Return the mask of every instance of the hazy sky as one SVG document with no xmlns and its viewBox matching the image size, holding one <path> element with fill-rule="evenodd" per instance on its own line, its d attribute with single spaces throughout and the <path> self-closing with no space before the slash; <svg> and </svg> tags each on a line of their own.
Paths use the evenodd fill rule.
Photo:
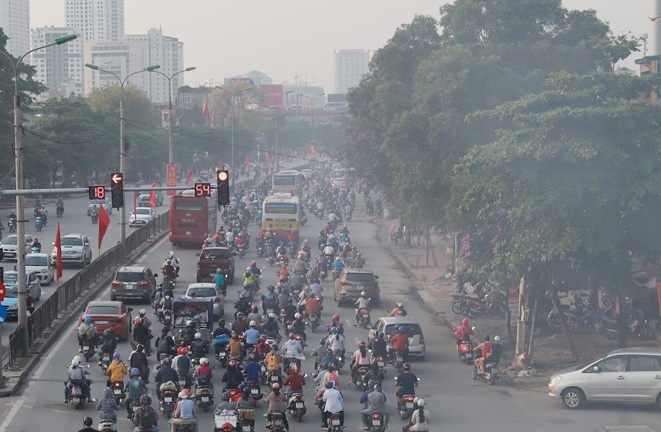
<svg viewBox="0 0 661 432">
<path fill-rule="evenodd" d="M 415 14 L 427 14 L 439 18 L 439 5 L 451 2 L 440 0 L 188 0 L 125 0 L 126 32 L 130 34 L 145 33 L 149 28 L 160 27 L 166 35 L 175 37 L 184 42 L 184 67 L 195 66 L 197 70 L 186 73 L 186 83 L 193 86 L 208 83 L 221 84 L 224 77 L 254 70 L 262 71 L 272 77 L 275 83 L 286 81 L 293 82 L 295 74 L 324 87 L 327 93 L 333 92 L 333 51 L 341 49 L 368 49 L 372 52 L 385 44 L 400 24 L 410 23 Z M 632 32 L 636 36 L 651 32 L 651 22 L 646 18 L 653 15 L 653 0 L 564 0 L 563 4 L 570 9 L 596 9 L 601 20 L 609 22 L 614 33 Z M 31 0 L 31 28 L 50 25 L 64 26 L 64 0 Z M 629 60 L 626 65 L 633 68 L 633 61 Z"/>
</svg>

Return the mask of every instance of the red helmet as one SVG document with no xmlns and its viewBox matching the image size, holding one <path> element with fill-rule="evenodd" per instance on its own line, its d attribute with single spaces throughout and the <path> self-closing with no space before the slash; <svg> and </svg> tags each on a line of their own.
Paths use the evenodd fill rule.
<svg viewBox="0 0 661 432">
<path fill-rule="evenodd" d="M 462 326 L 468 326 L 468 322 L 469 323 L 467 318 L 463 318 L 462 322 Z"/>
<path fill-rule="evenodd" d="M 332 320 L 335 321 L 339 321 L 340 317 L 340 315 L 339 314 L 335 314 L 334 316 L 333 314 Z"/>
<path fill-rule="evenodd" d="M 291 372 L 295 374 L 298 373 L 298 367 L 296 365 L 292 365 L 294 366 L 291 366 Z"/>
<path fill-rule="evenodd" d="M 187 349 L 183 347 L 179 347 L 177 350 L 177 354 L 180 355 L 187 355 Z"/>
<path fill-rule="evenodd" d="M 257 266 L 256 261 L 252 261 L 251 264 L 251 266 L 256 266 L 256 264 Z"/>
<path fill-rule="evenodd" d="M 135 326 L 136 325 L 140 325 L 142 324 L 142 320 L 140 318 L 136 318 L 134 321 Z"/>
</svg>

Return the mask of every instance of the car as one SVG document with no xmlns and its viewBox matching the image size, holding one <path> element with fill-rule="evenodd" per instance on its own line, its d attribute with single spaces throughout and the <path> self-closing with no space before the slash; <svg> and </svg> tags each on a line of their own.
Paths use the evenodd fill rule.
<svg viewBox="0 0 661 432">
<path fill-rule="evenodd" d="M 9 234 L 2 242 L 3 260 L 16 260 L 17 254 L 17 234 Z M 34 238 L 30 235 L 25 235 L 25 245 L 26 251 L 29 251 L 33 242 L 34 242 Z"/>
<path fill-rule="evenodd" d="M 334 299 L 340 307 L 344 303 L 352 304 L 359 298 L 362 291 L 365 291 L 370 299 L 370 306 L 377 307 L 380 302 L 380 289 L 378 283 L 378 276 L 374 274 L 371 270 L 352 268 L 345 268 L 340 275 L 334 282 Z"/>
<path fill-rule="evenodd" d="M 223 317 L 224 313 L 224 298 L 219 289 L 214 283 L 190 283 L 185 293 L 185 298 L 193 298 L 213 301 L 213 314 L 215 319 L 217 320 Z"/>
<path fill-rule="evenodd" d="M 413 319 L 407 316 L 392 316 L 378 318 L 374 323 L 368 334 L 369 340 L 375 339 L 378 332 L 383 332 L 387 341 L 392 336 L 400 326 L 404 328 L 409 340 L 409 350 L 408 357 L 416 357 L 422 361 L 425 357 L 426 353 L 424 336 L 420 325 Z"/>
<path fill-rule="evenodd" d="M 132 227 L 142 226 L 152 221 L 154 217 L 154 211 L 149 207 L 137 207 L 134 212 L 131 212 L 129 218 L 129 226 Z"/>
<path fill-rule="evenodd" d="M 337 187 L 337 188 L 341 187 L 345 184 L 348 184 L 348 182 L 346 178 L 341 177 L 337 177 L 332 179 L 331 184 L 332 187 Z"/>
<path fill-rule="evenodd" d="M 26 271 L 35 273 L 43 285 L 50 285 L 55 278 L 55 271 L 56 263 L 51 259 L 51 255 L 44 253 L 33 253 L 25 255 L 25 259 Z"/>
<path fill-rule="evenodd" d="M 143 207 L 151 207 L 150 196 L 150 192 L 143 192 L 139 194 L 137 201 L 137 205 Z M 163 195 L 161 191 L 156 191 L 156 207 L 159 207 L 163 205 Z"/>
<path fill-rule="evenodd" d="M 5 298 L 3 299 L 1 303 L 7 314 L 7 318 L 18 319 L 18 272 L 14 270 L 4 271 L 4 282 L 6 290 Z M 28 288 L 35 301 L 40 300 L 42 293 L 40 280 L 33 271 L 26 274 L 26 280 L 30 281 L 32 278 L 32 282 L 28 284 Z"/>
<path fill-rule="evenodd" d="M 107 197 L 103 199 L 98 199 L 90 200 L 88 203 L 87 212 L 87 216 L 91 215 L 92 208 L 98 208 L 102 204 L 105 210 L 108 215 L 112 214 L 112 205 L 111 201 L 109 197 Z"/>
<path fill-rule="evenodd" d="M 146 302 L 150 302 L 154 298 L 156 291 L 156 278 L 158 275 L 153 273 L 149 267 L 136 265 L 134 266 L 121 266 L 117 271 L 111 285 L 111 300 L 115 300 L 119 298 L 134 299 L 140 299 Z"/>
<path fill-rule="evenodd" d="M 61 237 L 62 261 L 62 265 L 69 264 L 76 264 L 83 268 L 92 262 L 92 252 L 89 239 L 86 234 L 78 233 L 68 233 Z M 57 261 L 57 248 L 54 243 L 52 243 L 54 247 L 51 256 L 52 261 Z"/>
<path fill-rule="evenodd" d="M 580 409 L 588 402 L 645 403 L 661 405 L 661 349 L 655 348 L 632 347 L 612 351 L 598 359 L 582 365 L 565 369 L 552 375 L 547 385 L 549 396 L 561 400 L 568 409 Z"/>
<path fill-rule="evenodd" d="M 116 336 L 125 341 L 129 340 L 132 330 L 132 320 L 131 313 L 133 309 L 125 306 L 124 302 L 118 301 L 89 301 L 86 307 L 81 309 L 82 314 L 79 318 L 78 325 L 82 324 L 84 318 L 89 315 L 91 322 L 96 328 L 99 335 L 109 328 L 113 328 Z"/>
<path fill-rule="evenodd" d="M 196 281 L 199 282 L 211 281 L 215 274 L 219 267 L 225 276 L 227 285 L 234 283 L 235 263 L 234 256 L 238 255 L 227 247 L 204 247 L 202 251 L 195 254 L 199 257 L 196 268 Z"/>
</svg>

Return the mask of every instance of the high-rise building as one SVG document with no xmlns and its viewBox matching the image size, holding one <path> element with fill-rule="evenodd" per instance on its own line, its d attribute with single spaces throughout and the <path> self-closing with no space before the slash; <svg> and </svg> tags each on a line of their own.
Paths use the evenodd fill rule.
<svg viewBox="0 0 661 432">
<path fill-rule="evenodd" d="M 85 42 L 108 41 L 120 41 L 124 35 L 124 0 L 65 0 L 65 26 L 71 28 L 75 29 L 80 38 Z"/>
<path fill-rule="evenodd" d="M 120 42 L 94 42 L 85 44 L 85 63 L 90 63 L 98 65 L 102 69 L 113 72 L 123 79 L 129 74 L 153 65 L 160 65 L 158 71 L 170 77 L 183 69 L 183 43 L 176 38 L 163 35 L 161 29 L 150 29 L 145 35 L 128 35 Z M 154 104 L 168 104 L 168 80 L 159 73 L 138 73 L 129 78 L 128 84 L 136 86 L 145 92 Z M 96 88 L 103 88 L 107 86 L 118 85 L 117 78 L 101 71 L 85 68 L 85 89 L 87 94 Z M 172 98 L 176 95 L 179 87 L 184 85 L 184 73 L 172 77 Z"/>
<path fill-rule="evenodd" d="M 72 94 L 79 95 L 84 94 L 84 82 L 83 75 L 84 61 L 83 42 L 79 38 L 62 45 L 50 47 L 31 53 L 31 63 L 36 69 L 35 79 L 49 88 L 46 92 L 37 97 L 42 100 L 52 97 L 67 97 Z M 32 30 L 32 48 L 46 45 L 52 43 L 56 38 L 75 33 L 74 29 L 63 27 L 51 27 L 36 28 Z"/>
<path fill-rule="evenodd" d="M 13 56 L 18 57 L 26 53 L 30 50 L 30 25 L 29 0 L 0 0 L 0 26 L 5 34 L 8 38 L 6 49 Z"/>
<path fill-rule="evenodd" d="M 350 88 L 358 86 L 362 77 L 368 72 L 370 54 L 369 50 L 355 49 L 350 50 L 340 50 L 334 52 L 335 60 L 335 93 L 346 94 Z"/>
</svg>

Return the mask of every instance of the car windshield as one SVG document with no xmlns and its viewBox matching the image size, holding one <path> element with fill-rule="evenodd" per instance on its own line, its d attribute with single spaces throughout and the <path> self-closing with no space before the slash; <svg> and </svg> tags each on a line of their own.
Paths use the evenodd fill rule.
<svg viewBox="0 0 661 432">
<path fill-rule="evenodd" d="M 18 289 L 17 285 L 12 285 L 14 286 L 8 285 L 10 286 L 6 286 L 6 292 L 5 297 L 12 298 L 17 298 L 18 293 Z"/>
<path fill-rule="evenodd" d="M 151 213 L 150 209 L 142 208 L 137 208 L 136 210 L 136 214 L 141 215 L 150 215 Z"/>
<path fill-rule="evenodd" d="M 352 273 L 350 272 L 345 274 L 345 280 L 349 282 L 371 282 L 375 281 L 373 273 Z"/>
<path fill-rule="evenodd" d="M 5 272 L 4 275 L 4 281 L 5 285 L 17 284 L 17 280 L 18 274 L 15 272 Z"/>
<path fill-rule="evenodd" d="M 27 254 L 25 258 L 25 265 L 28 266 L 46 266 L 48 265 L 48 261 L 47 256 L 39 256 L 31 255 Z"/>
<path fill-rule="evenodd" d="M 86 315 L 117 315 L 119 310 L 118 306 L 114 305 L 90 305 L 86 311 Z"/>
<path fill-rule="evenodd" d="M 17 243 L 17 236 L 10 236 L 6 238 L 2 243 L 6 245 L 16 245 Z"/>
<path fill-rule="evenodd" d="M 231 258 L 231 252 L 227 249 L 213 249 L 211 250 L 206 250 L 201 253 L 200 258 L 203 260 L 223 260 Z"/>
<path fill-rule="evenodd" d="M 83 242 L 81 238 L 77 237 L 65 237 L 61 240 L 61 244 L 64 246 L 82 246 Z"/>
<path fill-rule="evenodd" d="M 118 272 L 116 276 L 115 280 L 121 282 L 127 282 L 132 283 L 141 282 L 145 279 L 142 272 Z"/>
<path fill-rule="evenodd" d="M 410 324 L 398 324 L 390 325 L 386 326 L 386 330 L 385 332 L 387 336 L 392 336 L 396 331 L 400 327 L 404 327 L 406 336 L 411 337 L 417 335 L 422 334 L 421 329 L 418 324 L 414 324 L 408 323 Z"/>
<path fill-rule="evenodd" d="M 191 297 L 193 294 L 197 297 L 214 297 L 216 296 L 216 292 L 214 288 L 210 287 L 191 287 L 193 288 L 189 288 L 187 292 L 187 296 Z"/>
</svg>

